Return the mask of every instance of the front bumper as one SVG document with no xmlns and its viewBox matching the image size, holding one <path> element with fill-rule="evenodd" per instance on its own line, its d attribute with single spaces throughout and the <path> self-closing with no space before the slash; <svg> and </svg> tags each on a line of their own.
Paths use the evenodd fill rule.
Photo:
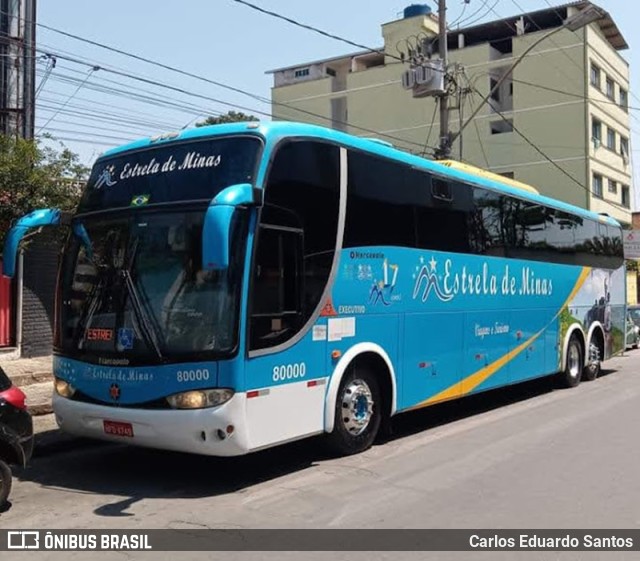
<svg viewBox="0 0 640 561">
<path fill-rule="evenodd" d="M 93 404 L 71 400 L 54 394 L 53 399 L 53 407 L 57 423 L 63 431 L 79 436 L 147 447 L 214 456 L 233 456 L 245 454 L 249 451 L 245 417 L 245 393 L 240 393 L 235 395 L 226 403 L 217 407 L 195 410 L 152 410 L 107 406 Z M 104 431 L 104 420 L 131 424 L 133 431 L 133 437 L 108 435 Z M 228 429 L 232 425 L 233 431 L 229 434 Z"/>
</svg>

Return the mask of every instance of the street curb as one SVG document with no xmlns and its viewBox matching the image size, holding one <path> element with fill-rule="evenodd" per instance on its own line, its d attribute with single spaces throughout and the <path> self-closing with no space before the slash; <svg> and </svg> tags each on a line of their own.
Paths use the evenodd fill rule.
<svg viewBox="0 0 640 561">
<path fill-rule="evenodd" d="M 48 371 L 46 372 L 35 372 L 31 373 L 12 376 L 8 373 L 7 373 L 10 379 L 14 385 L 22 388 L 34 384 L 41 383 L 49 381 L 53 381 L 54 377 L 52 373 Z"/>
<path fill-rule="evenodd" d="M 41 404 L 36 405 L 27 407 L 28 412 L 33 416 L 40 416 L 49 414 L 53 412 L 52 405 L 50 401 L 49 403 Z"/>
</svg>

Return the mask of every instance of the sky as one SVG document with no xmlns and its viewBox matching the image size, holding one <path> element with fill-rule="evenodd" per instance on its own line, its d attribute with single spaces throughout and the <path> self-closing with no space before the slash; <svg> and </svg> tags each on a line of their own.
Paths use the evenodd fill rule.
<svg viewBox="0 0 640 561">
<path fill-rule="evenodd" d="M 111 0 L 107 2 L 80 0 L 38 0 L 38 23 L 177 68 L 205 79 L 198 80 L 73 39 L 41 26 L 37 30 L 37 43 L 40 50 L 60 54 L 50 73 L 48 60 L 38 60 L 36 85 L 39 89 L 36 108 L 36 135 L 48 133 L 80 155 L 82 162 L 89 165 L 106 149 L 134 139 L 191 126 L 208 115 L 238 110 L 265 118 L 270 111 L 269 103 L 205 82 L 211 80 L 249 92 L 262 99 L 269 99 L 273 77 L 264 73 L 271 69 L 353 52 L 356 48 L 254 11 L 231 0 L 182 0 L 178 2 L 151 0 Z M 255 4 L 369 47 L 382 47 L 381 24 L 396 19 L 411 1 L 389 0 L 252 0 Z M 469 17 L 465 24 L 492 20 L 563 3 L 551 0 L 472 0 L 465 6 L 464 0 L 448 0 L 448 21 Z M 620 53 L 631 64 L 631 86 L 630 105 L 640 108 L 638 77 L 640 38 L 633 30 L 640 14 L 640 3 L 636 0 L 595 0 L 597 4 L 610 13 L 631 48 Z M 640 178 L 640 110 L 631 110 L 632 148 L 636 160 L 635 177 Z M 635 189 L 635 208 L 640 208 L 640 189 Z M 436 9 L 436 0 L 422 0 Z M 131 77 L 147 80 L 144 84 Z"/>
</svg>

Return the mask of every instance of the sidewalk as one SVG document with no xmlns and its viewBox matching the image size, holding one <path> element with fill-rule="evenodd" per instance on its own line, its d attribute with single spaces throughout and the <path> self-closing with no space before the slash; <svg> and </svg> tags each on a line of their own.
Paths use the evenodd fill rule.
<svg viewBox="0 0 640 561">
<path fill-rule="evenodd" d="M 28 408 L 32 415 L 44 415 L 52 412 L 51 400 L 53 388 L 52 360 L 52 356 L 27 359 L 8 359 L 0 356 L 0 365 L 15 385 L 24 391 L 27 397 Z"/>
</svg>

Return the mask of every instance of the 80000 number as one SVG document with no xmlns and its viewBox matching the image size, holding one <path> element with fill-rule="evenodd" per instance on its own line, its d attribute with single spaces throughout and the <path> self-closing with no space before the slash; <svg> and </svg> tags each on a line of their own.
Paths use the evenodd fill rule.
<svg viewBox="0 0 640 561">
<path fill-rule="evenodd" d="M 196 369 L 198 370 L 193 370 L 177 371 L 177 382 L 202 381 L 208 380 L 210 376 L 208 369 Z"/>
<path fill-rule="evenodd" d="M 273 373 L 272 377 L 273 381 L 281 381 L 301 378 L 305 376 L 306 372 L 306 363 L 294 363 L 296 364 L 291 364 L 279 366 L 275 366 L 273 369 Z"/>
</svg>

